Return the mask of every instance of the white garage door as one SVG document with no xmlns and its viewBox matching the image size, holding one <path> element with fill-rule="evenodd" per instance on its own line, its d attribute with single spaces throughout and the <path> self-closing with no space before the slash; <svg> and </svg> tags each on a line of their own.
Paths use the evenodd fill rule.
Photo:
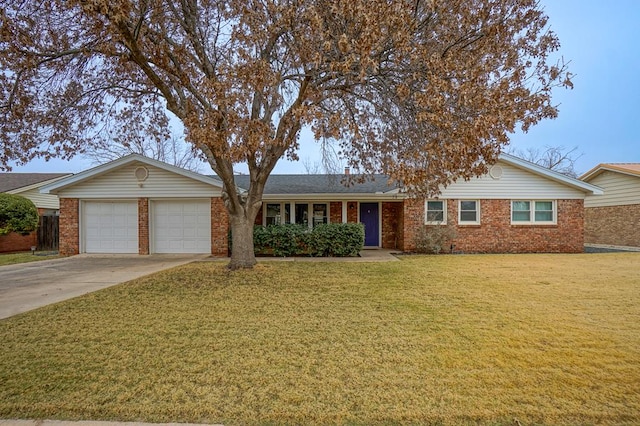
<svg viewBox="0 0 640 426">
<path fill-rule="evenodd" d="M 152 235 L 153 253 L 211 253 L 211 209 L 210 200 L 192 200 L 190 201 L 154 201 L 152 205 Z"/>
<path fill-rule="evenodd" d="M 84 238 L 85 244 L 84 251 L 88 253 L 138 253 L 138 219 L 137 202 L 123 201 L 101 202 L 88 201 L 83 204 Z"/>
</svg>

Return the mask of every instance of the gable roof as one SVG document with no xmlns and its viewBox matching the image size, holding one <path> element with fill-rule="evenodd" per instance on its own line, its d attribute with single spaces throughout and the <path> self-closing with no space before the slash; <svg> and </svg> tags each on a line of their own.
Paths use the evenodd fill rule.
<svg viewBox="0 0 640 426">
<path fill-rule="evenodd" d="M 43 184 L 51 180 L 71 175 L 68 173 L 0 173 L 0 193 L 12 191 L 22 188 L 32 186 L 39 184 Z"/>
<path fill-rule="evenodd" d="M 264 195 L 321 194 L 382 194 L 396 192 L 398 186 L 389 184 L 390 181 L 388 177 L 383 175 L 374 175 L 366 181 L 345 186 L 343 181 L 347 176 L 336 174 L 327 174 L 323 175 L 315 174 L 271 174 L 267 180 L 264 191 Z M 234 179 L 237 186 L 243 189 L 247 189 L 249 185 L 249 175 L 235 175 Z"/>
<path fill-rule="evenodd" d="M 584 181 L 588 181 L 597 176 L 605 171 L 609 171 L 616 172 L 628 175 L 640 177 L 640 163 L 601 163 L 584 174 L 578 178 Z"/>
<path fill-rule="evenodd" d="M 65 188 L 70 187 L 79 183 L 107 173 L 135 162 L 139 162 L 150 166 L 155 167 L 183 176 L 214 186 L 220 188 L 222 187 L 222 182 L 216 178 L 197 173 L 137 154 L 129 154 L 129 155 L 84 171 L 74 175 L 59 180 L 43 187 L 40 192 L 45 193 L 56 193 Z"/>
<path fill-rule="evenodd" d="M 317 175 L 299 174 L 293 175 L 278 174 L 270 175 L 265 186 L 264 195 L 340 194 L 359 194 L 396 196 L 401 190 L 397 184 L 391 184 L 387 176 L 378 174 L 373 176 L 361 183 L 354 183 L 348 186 L 343 185 L 344 175 L 335 174 L 331 175 Z M 125 166 L 134 162 L 139 162 L 187 177 L 219 188 L 223 186 L 222 182 L 215 176 L 208 176 L 194 172 L 137 154 L 132 154 L 82 172 L 62 178 L 66 174 L 39 174 L 43 175 L 54 175 L 60 179 L 45 185 L 41 189 L 41 193 L 56 193 L 60 190 Z M 604 192 L 598 187 L 551 170 L 511 155 L 502 153 L 498 160 L 532 173 L 593 195 L 599 195 Z M 249 184 L 249 175 L 235 175 L 234 179 L 237 186 L 242 189 L 247 189 Z"/>
<path fill-rule="evenodd" d="M 387 176 L 378 174 L 373 176 L 373 180 L 357 183 L 347 187 L 342 182 L 344 175 L 289 175 L 284 174 L 280 175 L 270 175 L 265 186 L 264 195 L 327 194 L 368 194 L 389 195 L 401 192 L 397 183 L 389 185 L 390 180 Z M 573 188 L 585 193 L 600 195 L 604 192 L 598 187 L 511 155 L 502 153 L 499 157 L 500 161 L 518 168 Z M 235 184 L 242 189 L 247 189 L 249 184 L 249 175 L 235 175 Z"/>
</svg>

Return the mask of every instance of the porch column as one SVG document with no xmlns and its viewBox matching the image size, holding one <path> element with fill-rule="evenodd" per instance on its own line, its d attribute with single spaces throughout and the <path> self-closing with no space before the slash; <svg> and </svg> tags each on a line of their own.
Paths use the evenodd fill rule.
<svg viewBox="0 0 640 426">
<path fill-rule="evenodd" d="M 342 201 L 342 223 L 347 223 L 347 203 L 346 201 Z"/>
</svg>

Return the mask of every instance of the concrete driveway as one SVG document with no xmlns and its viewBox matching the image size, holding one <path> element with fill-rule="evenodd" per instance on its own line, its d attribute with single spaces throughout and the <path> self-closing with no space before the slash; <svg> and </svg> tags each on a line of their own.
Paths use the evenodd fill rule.
<svg viewBox="0 0 640 426">
<path fill-rule="evenodd" d="M 98 290 L 153 273 L 207 257 L 207 255 L 151 255 L 147 256 L 131 255 L 84 255 L 0 267 L 0 319 Z"/>
</svg>

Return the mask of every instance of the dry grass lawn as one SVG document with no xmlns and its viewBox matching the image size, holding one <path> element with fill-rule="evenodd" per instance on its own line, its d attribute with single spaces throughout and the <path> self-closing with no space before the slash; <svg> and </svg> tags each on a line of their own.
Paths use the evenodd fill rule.
<svg viewBox="0 0 640 426">
<path fill-rule="evenodd" d="M 59 257 L 56 253 L 41 253 L 34 255 L 30 252 L 19 252 L 21 253 L 0 254 L 0 266 L 23 263 L 53 259 Z"/>
<path fill-rule="evenodd" d="M 340 263 L 264 262 L 252 271 L 228 273 L 220 263 L 194 263 L 52 306 L 0 321 L 0 418 L 34 418 L 221 423 L 231 425 L 276 424 L 640 424 L 640 253 L 625 254 L 412 256 L 393 263 Z"/>
</svg>

